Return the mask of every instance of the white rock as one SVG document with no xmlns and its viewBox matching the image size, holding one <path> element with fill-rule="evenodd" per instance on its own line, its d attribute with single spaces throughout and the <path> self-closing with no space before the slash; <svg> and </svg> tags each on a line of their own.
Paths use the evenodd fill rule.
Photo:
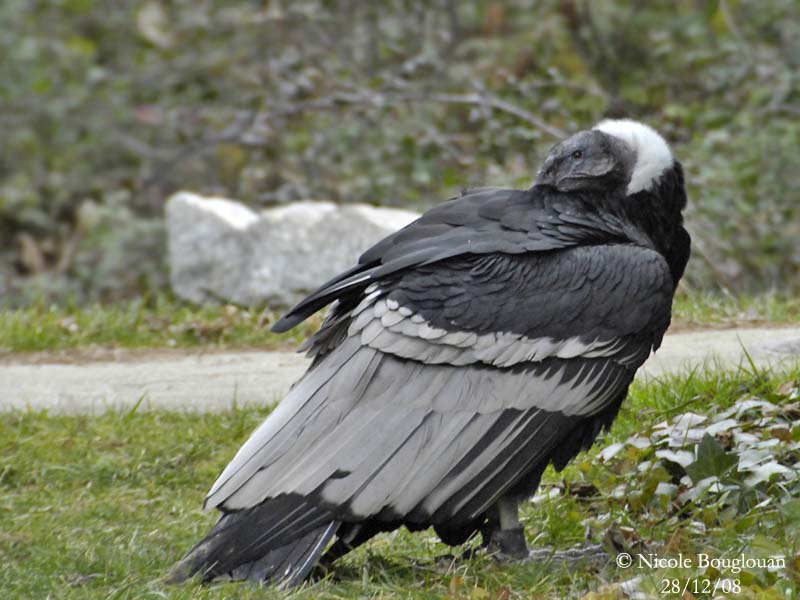
<svg viewBox="0 0 800 600">
<path fill-rule="evenodd" d="M 356 204 L 339 206 L 328 202 L 300 202 L 256 213 L 240 203 L 225 199 L 204 197 L 188 192 L 178 192 L 167 201 L 166 210 L 172 288 L 179 297 L 200 303 L 226 301 L 247 305 L 266 303 L 285 306 L 291 305 L 326 281 L 355 264 L 357 257 L 378 240 L 408 224 L 420 215 L 409 211 Z"/>
</svg>

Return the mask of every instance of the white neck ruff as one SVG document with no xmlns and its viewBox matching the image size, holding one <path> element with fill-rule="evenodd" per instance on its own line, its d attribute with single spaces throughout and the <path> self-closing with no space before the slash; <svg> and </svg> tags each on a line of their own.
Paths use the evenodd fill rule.
<svg viewBox="0 0 800 600">
<path fill-rule="evenodd" d="M 662 174 L 674 165 L 674 158 L 668 144 L 661 135 L 652 128 L 640 122 L 628 119 L 611 120 L 607 119 L 597 124 L 594 129 L 618 138 L 631 148 L 635 154 L 636 160 L 627 190 L 628 195 L 641 191 L 649 189 Z"/>
</svg>

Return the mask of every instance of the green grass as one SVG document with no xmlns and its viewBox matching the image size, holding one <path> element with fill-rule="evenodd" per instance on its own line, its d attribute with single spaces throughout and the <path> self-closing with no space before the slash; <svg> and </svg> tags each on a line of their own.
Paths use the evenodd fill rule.
<svg viewBox="0 0 800 600">
<path fill-rule="evenodd" d="M 0 353 L 48 351 L 78 348 L 197 348 L 250 348 L 273 349 L 293 346 L 306 337 L 322 320 L 318 315 L 291 332 L 281 335 L 271 333 L 268 328 L 278 315 L 269 311 L 243 309 L 232 305 L 200 307 L 163 296 L 147 301 L 138 300 L 106 306 L 100 305 L 65 307 L 37 305 L 22 309 L 0 311 Z M 676 298 L 673 321 L 677 327 L 721 327 L 749 325 L 800 323 L 800 299 L 768 295 L 751 298 L 736 298 L 710 295 L 690 296 L 683 294 Z"/>
<path fill-rule="evenodd" d="M 138 300 L 110 305 L 94 305 L 75 307 L 64 307 L 37 305 L 21 309 L 0 311 L 0 352 L 30 352 L 60 350 L 76 348 L 195 348 L 258 348 L 271 349 L 294 346 L 320 324 L 320 318 L 316 317 L 287 334 L 274 334 L 268 329 L 279 315 L 271 311 L 249 310 L 231 305 L 199 307 L 163 296 L 149 301 Z"/>
<path fill-rule="evenodd" d="M 692 294 L 678 293 L 673 306 L 673 321 L 676 325 L 686 327 L 722 327 L 757 326 L 767 324 L 800 324 L 800 297 L 795 297 L 770 294 L 748 297 L 738 297 L 709 294 Z"/>
<path fill-rule="evenodd" d="M 284 597 L 279 591 L 248 584 L 165 586 L 160 580 L 172 563 L 207 531 L 215 516 L 199 510 L 206 489 L 268 409 L 248 408 L 216 414 L 164 412 L 120 412 L 94 416 L 58 416 L 40 412 L 0 414 L 0 588 L 3 598 L 108 599 L 136 598 L 203 599 Z M 786 490 L 770 488 L 777 501 L 767 507 L 743 509 L 732 522 L 717 518 L 715 505 L 698 503 L 690 520 L 686 514 L 666 518 L 669 507 L 642 508 L 614 497 L 611 491 L 622 482 L 646 488 L 655 475 L 637 470 L 638 457 L 623 456 L 619 461 L 602 462 L 593 458 L 600 448 L 685 411 L 713 413 L 744 397 L 755 396 L 788 406 L 787 382 L 800 381 L 800 372 L 777 376 L 744 370 L 733 374 L 706 373 L 682 379 L 673 378 L 635 385 L 611 433 L 602 436 L 590 455 L 581 454 L 562 474 L 548 471 L 542 486 L 569 490 L 591 484 L 598 491 L 589 497 L 568 492 L 555 499 L 527 505 L 524 515 L 531 544 L 562 549 L 602 539 L 615 524 L 669 555 L 705 550 L 712 556 L 741 552 L 753 553 L 776 548 L 795 561 L 800 553 L 800 504 L 788 500 Z M 494 598 L 577 598 L 607 582 L 618 582 L 643 573 L 643 587 L 658 598 L 657 589 L 662 577 L 697 577 L 696 571 L 662 569 L 641 573 L 609 565 L 599 570 L 544 564 L 499 565 L 483 554 L 457 559 L 441 558 L 453 551 L 437 542 L 431 532 L 411 534 L 404 530 L 377 538 L 339 562 L 336 580 L 328 578 L 293 593 L 295 598 L 443 598 L 479 600 Z M 740 575 L 748 587 L 746 598 L 778 598 L 779 584 L 798 592 L 798 561 L 785 584 L 778 581 L 779 575 L 755 569 Z M 700 518 L 709 524 L 705 533 L 697 533 L 688 524 Z M 612 598 L 611 592 L 591 595 L 586 598 Z"/>
</svg>

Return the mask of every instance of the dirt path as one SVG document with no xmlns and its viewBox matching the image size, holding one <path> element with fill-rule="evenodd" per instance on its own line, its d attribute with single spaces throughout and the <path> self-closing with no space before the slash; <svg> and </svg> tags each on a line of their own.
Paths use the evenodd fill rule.
<svg viewBox="0 0 800 600">
<path fill-rule="evenodd" d="M 19 409 L 48 409 L 58 412 L 91 412 L 131 407 L 141 400 L 140 408 L 158 408 L 212 411 L 250 403 L 267 404 L 279 401 L 308 365 L 306 359 L 297 353 L 248 351 L 226 352 L 153 351 L 103 351 L 99 353 L 77 353 L 7 356 L 0 363 L 0 410 Z M 756 365 L 778 368 L 800 366 L 800 328 L 761 328 L 751 329 L 673 333 L 666 336 L 661 349 L 644 366 L 638 377 L 657 376 L 664 373 L 686 371 L 698 366 L 713 368 L 734 368 L 741 364 L 749 365 L 744 349 Z"/>
</svg>

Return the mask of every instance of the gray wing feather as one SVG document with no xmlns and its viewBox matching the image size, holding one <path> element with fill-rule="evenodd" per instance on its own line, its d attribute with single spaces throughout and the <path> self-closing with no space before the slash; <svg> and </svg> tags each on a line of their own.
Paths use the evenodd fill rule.
<svg viewBox="0 0 800 600">
<path fill-rule="evenodd" d="M 462 471 L 446 485 L 436 489 L 434 494 L 425 499 L 423 504 L 426 511 L 432 514 L 444 503 L 463 489 L 469 488 L 468 492 L 460 495 L 459 502 L 454 505 L 453 512 L 459 512 L 469 501 L 482 492 L 485 486 L 493 484 L 495 476 L 514 459 L 517 454 L 526 450 L 526 445 L 519 440 L 519 436 L 525 432 L 526 437 L 531 434 L 525 427 L 542 414 L 539 410 L 522 413 L 517 420 L 507 429 L 502 439 L 496 440 L 486 449 L 469 469 Z M 551 448 L 555 432 L 546 430 L 548 419 L 541 419 L 538 426 L 532 434 L 538 436 L 545 430 L 539 445 L 542 450 Z M 490 507 L 506 490 L 506 486 L 497 486 L 490 498 L 474 511 L 476 516 Z M 506 447 L 517 448 L 501 461 L 496 461 L 495 457 Z M 535 454 L 527 458 L 529 463 L 534 463 L 543 457 Z M 507 482 L 510 486 L 513 480 Z"/>
<path fill-rule="evenodd" d="M 595 410 L 627 384 L 628 370 L 607 359 L 597 359 L 567 380 L 563 368 L 542 368 L 536 373 L 479 367 L 435 366 L 401 359 L 361 345 L 357 335 L 347 339 L 338 350 L 308 372 L 273 415 L 257 430 L 213 487 L 206 504 L 233 510 L 253 506 L 267 498 L 292 493 L 304 495 L 318 494 L 328 507 L 346 507 L 350 514 L 362 517 L 388 511 L 399 514 L 409 507 L 422 506 L 427 513 L 434 510 L 490 466 L 495 458 L 515 443 L 528 421 L 541 411 L 566 411 L 580 415 L 585 405 Z M 488 441 L 483 438 L 509 409 L 520 413 Z M 484 448 L 457 473 L 450 473 L 463 457 L 483 444 Z"/>
<path fill-rule="evenodd" d="M 220 505 L 224 499 L 245 483 L 256 470 L 268 465 L 282 454 L 281 448 L 288 449 L 297 436 L 294 428 L 297 424 L 309 421 L 311 415 L 323 406 L 328 393 L 318 393 L 327 385 L 333 388 L 338 384 L 352 385 L 369 372 L 369 360 L 375 356 L 370 353 L 359 353 L 357 345 L 350 345 L 336 353 L 337 361 L 323 361 L 315 368 L 309 371 L 295 385 L 287 396 L 257 429 L 240 449 L 211 488 L 205 503 L 206 508 Z"/>
</svg>

